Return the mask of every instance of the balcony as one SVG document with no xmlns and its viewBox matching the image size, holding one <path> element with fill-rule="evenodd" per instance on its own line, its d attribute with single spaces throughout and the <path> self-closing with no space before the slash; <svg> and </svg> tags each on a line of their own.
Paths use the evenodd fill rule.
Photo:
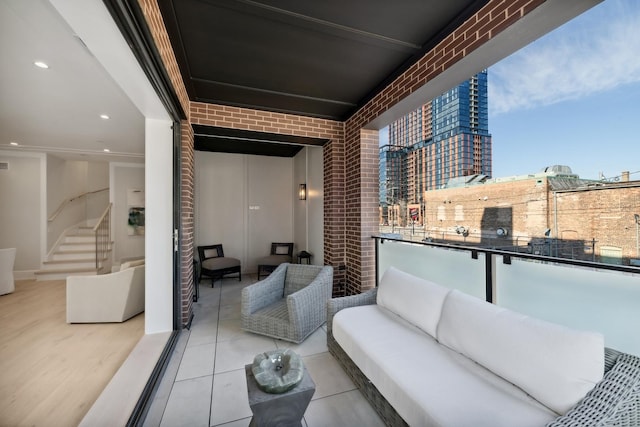
<svg viewBox="0 0 640 427">
<path fill-rule="evenodd" d="M 605 335 L 605 345 L 632 354 L 640 355 L 640 343 L 635 332 L 640 326 L 640 316 L 636 302 L 640 297 L 640 269 L 534 255 L 513 253 L 491 249 L 418 242 L 375 237 L 377 278 L 388 268 L 392 266 L 516 311 L 574 328 L 599 331 Z M 227 278 L 213 288 L 203 283 L 201 287 L 201 300 L 194 305 L 195 316 L 191 330 L 182 335 L 172 362 L 168 368 L 145 424 L 150 425 L 204 424 L 221 425 L 231 422 L 238 425 L 248 425 L 250 417 L 243 366 L 257 353 L 269 349 L 290 347 L 287 343 L 241 331 L 239 327 L 239 297 L 242 287 L 254 282 L 256 278 L 244 278 L 242 284 Z M 305 415 L 305 425 L 384 425 L 373 409 L 327 350 L 326 343 L 326 327 L 323 326 L 302 344 L 291 347 L 302 356 L 318 388 Z"/>
<path fill-rule="evenodd" d="M 466 247 L 446 244 L 412 242 L 394 239 L 376 238 L 376 260 L 378 278 L 390 265 L 409 273 L 456 289 L 506 308 L 531 316 L 577 329 L 598 331 L 605 335 L 605 346 L 636 355 L 640 355 L 640 341 L 636 332 L 640 326 L 640 314 L 637 301 L 640 301 L 640 268 L 526 254 L 483 248 Z"/>
</svg>

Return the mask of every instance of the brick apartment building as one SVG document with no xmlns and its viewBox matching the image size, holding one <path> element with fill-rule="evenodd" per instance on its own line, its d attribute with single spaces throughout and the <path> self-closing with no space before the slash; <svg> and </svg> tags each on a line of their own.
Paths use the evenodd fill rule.
<svg viewBox="0 0 640 427">
<path fill-rule="evenodd" d="M 424 192 L 424 233 L 429 239 L 461 242 L 477 245 L 532 252 L 541 254 L 622 264 L 628 264 L 638 257 L 638 227 L 636 214 L 640 214 L 640 181 L 628 181 L 628 174 L 623 175 L 623 181 L 613 183 L 580 179 L 565 169 L 554 167 L 540 173 L 506 178 L 490 179 L 475 176 L 451 183 L 446 188 Z M 408 214 L 403 221 L 404 225 L 411 224 Z"/>
</svg>

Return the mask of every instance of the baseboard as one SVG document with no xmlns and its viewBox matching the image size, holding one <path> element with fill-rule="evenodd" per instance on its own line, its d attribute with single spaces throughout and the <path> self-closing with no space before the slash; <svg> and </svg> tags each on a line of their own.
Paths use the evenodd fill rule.
<svg viewBox="0 0 640 427">
<path fill-rule="evenodd" d="M 36 278 L 35 272 L 40 270 L 29 270 L 15 271 L 14 269 L 14 280 L 35 280 Z"/>
</svg>

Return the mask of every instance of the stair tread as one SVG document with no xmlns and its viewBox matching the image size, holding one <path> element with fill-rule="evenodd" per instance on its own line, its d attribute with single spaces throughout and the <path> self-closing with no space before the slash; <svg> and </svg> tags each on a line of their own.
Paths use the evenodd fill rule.
<svg viewBox="0 0 640 427">
<path fill-rule="evenodd" d="M 84 250 L 80 249 L 76 249 L 78 250 L 59 251 L 53 252 L 52 256 L 53 255 L 59 255 L 80 254 L 84 254 L 88 253 L 92 254 L 96 251 L 92 249 L 86 249 Z M 110 251 L 112 249 L 106 249 Z"/>
<path fill-rule="evenodd" d="M 35 275 L 54 274 L 67 273 L 90 272 L 96 272 L 99 270 L 94 267 L 95 268 L 80 268 L 58 269 L 51 269 L 39 270 L 34 272 Z"/>
<path fill-rule="evenodd" d="M 92 241 L 90 242 L 66 242 L 62 243 L 57 247 L 68 246 L 76 246 L 94 244 L 94 242 Z M 114 242 L 109 242 L 109 244 L 112 244 Z"/>
<path fill-rule="evenodd" d="M 93 232 L 93 226 L 84 225 L 86 226 L 78 226 L 74 229 L 68 230 L 51 253 L 43 263 L 42 268 L 34 273 L 39 277 L 50 277 L 84 274 L 92 275 L 104 270 L 104 265 L 98 268 L 95 267 L 96 257 L 96 233 Z M 104 252 L 98 261 L 101 265 L 109 260 L 114 244 L 113 239 L 109 239 L 105 242 L 101 244 Z M 98 232 L 99 237 L 109 237 L 107 233 Z"/>
<path fill-rule="evenodd" d="M 83 259 L 75 259 L 53 260 L 48 260 L 43 262 L 43 264 L 47 265 L 52 264 L 65 264 L 86 263 L 95 263 L 95 258 L 87 258 Z M 107 258 L 102 258 L 103 261 Z"/>
</svg>

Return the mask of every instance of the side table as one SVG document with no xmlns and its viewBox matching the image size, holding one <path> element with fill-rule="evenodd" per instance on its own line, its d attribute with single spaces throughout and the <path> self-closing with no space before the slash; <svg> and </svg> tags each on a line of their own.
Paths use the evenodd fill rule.
<svg viewBox="0 0 640 427">
<path fill-rule="evenodd" d="M 304 260 L 304 263 L 309 264 L 311 263 L 312 254 L 306 251 L 302 251 L 297 254 L 298 264 L 303 264 L 303 262 Z"/>
<path fill-rule="evenodd" d="M 277 394 L 266 393 L 259 388 L 251 369 L 251 363 L 245 366 L 247 383 L 249 404 L 254 416 L 248 426 L 253 427 L 302 427 L 301 422 L 307 407 L 315 391 L 315 384 L 311 378 L 305 366 L 303 378 L 301 382 L 294 388 L 285 393 Z"/>
</svg>

